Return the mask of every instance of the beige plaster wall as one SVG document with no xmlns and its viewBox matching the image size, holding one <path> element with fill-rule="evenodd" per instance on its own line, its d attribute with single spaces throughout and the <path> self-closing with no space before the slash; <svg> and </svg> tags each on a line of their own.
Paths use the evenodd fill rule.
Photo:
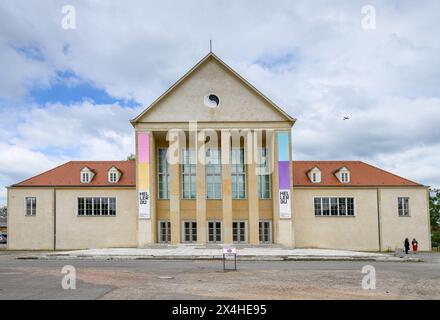
<svg viewBox="0 0 440 320">
<path fill-rule="evenodd" d="M 138 122 L 169 122 L 204 121 L 214 122 L 233 121 L 264 121 L 289 122 L 286 118 L 246 85 L 238 78 L 216 61 L 212 59 L 209 59 L 182 82 L 169 94 L 142 117 Z M 218 95 L 220 99 L 220 106 L 216 108 L 209 108 L 204 105 L 204 96 L 213 93 Z"/>
<path fill-rule="evenodd" d="M 322 248 L 375 251 L 379 250 L 377 203 L 376 199 L 377 189 L 350 189 L 346 188 L 332 189 L 317 188 L 313 189 L 302 189 L 294 188 L 292 200 L 293 202 L 293 223 L 295 234 L 295 241 L 296 247 L 303 248 Z M 346 196 L 355 198 L 355 217 L 315 217 L 314 212 L 314 197 L 325 197 L 328 196 Z"/>
<path fill-rule="evenodd" d="M 100 188 L 102 189 L 57 189 L 57 249 L 71 249 L 94 248 L 117 247 L 137 247 L 137 223 L 138 219 L 137 210 L 137 206 L 136 189 Z M 77 197 L 116 197 L 116 216 L 77 216 Z"/>
<path fill-rule="evenodd" d="M 52 189 L 29 188 L 12 188 L 8 190 L 8 250 L 44 250 L 53 249 L 53 193 Z M 25 197 L 36 197 L 36 216 L 25 216 Z"/>
<path fill-rule="evenodd" d="M 397 247 L 403 248 L 403 242 L 405 238 L 409 238 L 410 243 L 415 237 L 419 244 L 419 250 L 430 250 L 431 248 L 429 225 L 429 214 L 427 188 L 406 188 L 394 189 L 384 188 L 380 189 L 380 193 L 382 236 L 382 246 L 384 250 L 390 249 L 393 250 Z M 410 217 L 400 217 L 398 214 L 398 197 L 409 197 Z"/>
</svg>

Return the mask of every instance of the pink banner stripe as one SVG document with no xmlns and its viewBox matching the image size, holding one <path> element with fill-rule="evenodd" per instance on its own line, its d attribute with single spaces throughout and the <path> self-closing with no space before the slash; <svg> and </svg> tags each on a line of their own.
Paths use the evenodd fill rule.
<svg viewBox="0 0 440 320">
<path fill-rule="evenodd" d="M 141 163 L 149 163 L 149 134 L 147 133 L 138 133 L 138 161 Z"/>
</svg>

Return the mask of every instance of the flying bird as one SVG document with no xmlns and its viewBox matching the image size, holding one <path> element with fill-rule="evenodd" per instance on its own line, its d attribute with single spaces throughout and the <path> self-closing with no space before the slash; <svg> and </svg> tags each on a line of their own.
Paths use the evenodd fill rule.
<svg viewBox="0 0 440 320">
<path fill-rule="evenodd" d="M 343 120 L 349 120 L 350 119 L 349 116 L 345 116 L 344 115 Z"/>
</svg>

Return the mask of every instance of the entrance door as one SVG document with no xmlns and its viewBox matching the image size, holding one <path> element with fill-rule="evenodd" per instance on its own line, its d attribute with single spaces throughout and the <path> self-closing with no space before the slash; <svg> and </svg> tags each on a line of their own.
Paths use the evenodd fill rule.
<svg viewBox="0 0 440 320">
<path fill-rule="evenodd" d="M 159 229 L 158 236 L 159 234 L 159 239 L 158 239 L 160 243 L 170 243 L 171 241 L 171 225 L 170 221 L 159 221 Z"/>
<path fill-rule="evenodd" d="M 197 242 L 197 222 L 191 221 L 184 221 L 183 224 L 183 230 L 184 242 L 188 243 Z"/>
<path fill-rule="evenodd" d="M 259 237 L 260 243 L 272 243 L 272 225 L 271 221 L 260 221 L 259 224 Z"/>
<path fill-rule="evenodd" d="M 221 222 L 219 221 L 209 221 L 208 224 L 208 242 L 213 243 L 219 243 L 222 241 L 221 228 Z"/>
<path fill-rule="evenodd" d="M 244 221 L 234 221 L 233 224 L 233 242 L 236 243 L 246 243 L 247 241 L 246 226 L 246 222 Z"/>
</svg>

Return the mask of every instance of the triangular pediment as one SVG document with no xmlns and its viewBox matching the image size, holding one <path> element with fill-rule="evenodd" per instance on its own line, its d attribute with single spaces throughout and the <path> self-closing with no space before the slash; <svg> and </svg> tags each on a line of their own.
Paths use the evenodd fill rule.
<svg viewBox="0 0 440 320">
<path fill-rule="evenodd" d="M 263 122 L 289 122 L 293 124 L 295 120 L 282 110 L 228 66 L 215 55 L 210 53 L 137 117 L 131 121 L 132 123 L 171 122 L 186 122 L 190 121 L 211 122 L 235 122 L 240 121 Z"/>
</svg>

